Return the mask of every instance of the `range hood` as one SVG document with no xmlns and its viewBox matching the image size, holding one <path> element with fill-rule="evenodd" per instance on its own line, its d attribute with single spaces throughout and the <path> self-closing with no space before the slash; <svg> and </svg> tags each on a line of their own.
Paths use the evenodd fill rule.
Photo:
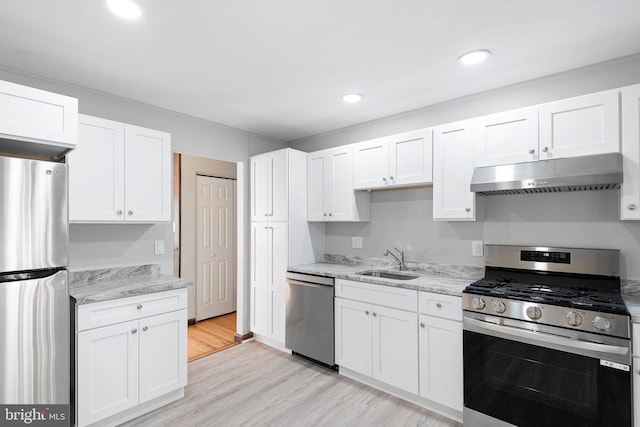
<svg viewBox="0 0 640 427">
<path fill-rule="evenodd" d="M 618 189 L 623 179 L 622 156 L 619 152 L 586 156 L 555 159 L 505 165 L 482 167 L 475 168 L 471 182 L 471 191 L 481 194 L 490 195 L 584 191 Z"/>
</svg>

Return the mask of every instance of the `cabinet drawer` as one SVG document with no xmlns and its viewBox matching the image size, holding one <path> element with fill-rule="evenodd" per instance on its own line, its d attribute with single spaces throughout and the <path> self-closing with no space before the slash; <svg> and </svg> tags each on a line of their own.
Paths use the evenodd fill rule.
<svg viewBox="0 0 640 427">
<path fill-rule="evenodd" d="M 462 319 L 461 297 L 427 292 L 419 292 L 419 312 L 423 314 L 454 320 L 461 321 Z"/>
<path fill-rule="evenodd" d="M 412 290 L 390 286 L 378 285 L 340 279 L 336 279 L 335 288 L 335 296 L 348 299 L 371 303 L 398 309 L 413 311 L 417 311 L 417 290 Z"/>
<path fill-rule="evenodd" d="M 145 317 L 187 308 L 187 291 L 185 287 L 182 289 L 155 293 L 89 304 L 79 305 L 77 309 L 78 322 L 77 323 L 77 330 L 81 331 Z"/>
</svg>

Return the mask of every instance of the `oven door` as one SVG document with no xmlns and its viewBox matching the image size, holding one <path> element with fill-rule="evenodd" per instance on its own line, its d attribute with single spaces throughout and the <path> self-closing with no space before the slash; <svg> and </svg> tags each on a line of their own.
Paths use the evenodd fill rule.
<svg viewBox="0 0 640 427">
<path fill-rule="evenodd" d="M 632 386 L 630 347 L 629 340 L 582 333 L 564 329 L 465 312 L 463 338 L 465 427 L 482 425 L 551 426 L 575 427 L 631 426 L 632 412 L 631 402 Z"/>
</svg>

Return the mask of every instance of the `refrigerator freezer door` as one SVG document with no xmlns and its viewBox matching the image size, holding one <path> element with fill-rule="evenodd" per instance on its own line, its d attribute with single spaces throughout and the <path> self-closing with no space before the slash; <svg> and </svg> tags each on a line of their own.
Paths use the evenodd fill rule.
<svg viewBox="0 0 640 427">
<path fill-rule="evenodd" d="M 29 280 L 0 282 L 0 350 L 0 401 L 4 404 L 69 404 L 70 396 L 70 374 L 69 341 L 70 337 L 69 314 L 68 271 L 60 270 L 47 277 Z"/>
<path fill-rule="evenodd" d="M 7 272 L 64 267 L 68 265 L 67 184 L 67 169 L 66 164 L 0 156 L 0 272 Z"/>
</svg>

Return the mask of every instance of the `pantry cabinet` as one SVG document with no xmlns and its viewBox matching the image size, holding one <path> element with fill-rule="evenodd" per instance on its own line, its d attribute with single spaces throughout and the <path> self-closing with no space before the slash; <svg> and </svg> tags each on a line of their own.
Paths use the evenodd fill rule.
<svg viewBox="0 0 640 427">
<path fill-rule="evenodd" d="M 307 221 L 328 222 L 338 221 L 347 222 L 368 221 L 370 196 L 365 192 L 356 192 L 353 188 L 353 146 L 344 146 L 336 148 L 309 153 L 307 159 L 308 188 L 307 193 Z"/>
<path fill-rule="evenodd" d="M 621 202 L 620 211 L 622 220 L 640 220 L 640 109 L 640 85 L 622 88 L 622 138 L 623 172 L 624 179 L 621 189 Z"/>
<path fill-rule="evenodd" d="M 250 183 L 251 205 L 251 221 L 262 221 L 266 220 L 275 221 L 286 221 L 288 212 L 287 181 L 287 152 L 282 150 L 251 157 L 251 179 Z"/>
<path fill-rule="evenodd" d="M 365 284 L 337 279 L 335 306 L 336 347 L 336 362 L 341 368 L 345 368 L 414 394 L 418 394 L 418 379 L 416 375 L 418 368 L 417 327 L 417 312 L 394 308 L 397 299 L 412 300 L 414 308 L 417 296 L 416 291 Z M 404 304 L 399 305 L 404 308 Z"/>
<path fill-rule="evenodd" d="M 354 145 L 354 189 L 359 190 L 387 188 L 396 188 L 430 184 L 432 180 L 432 130 L 429 128 L 362 142 Z"/>
<path fill-rule="evenodd" d="M 468 120 L 444 125 L 434 128 L 433 169 L 433 220 L 472 221 L 476 220 L 476 194 L 470 191 L 470 185 L 474 167 L 473 156 L 473 120 Z"/>
<path fill-rule="evenodd" d="M 251 331 L 264 336 L 279 343 L 284 343 L 285 311 L 285 292 L 286 272 L 288 264 L 288 231 L 286 222 L 273 222 L 269 223 L 257 222 L 251 222 L 251 264 L 250 268 L 251 280 Z"/>
<path fill-rule="evenodd" d="M 463 411 L 463 370 L 462 325 L 461 320 L 462 310 L 460 297 L 423 292 L 419 292 L 419 333 L 418 337 L 420 360 L 420 396 L 458 411 Z"/>
<path fill-rule="evenodd" d="M 182 391 L 187 382 L 187 303 L 186 288 L 140 296 L 77 306 L 76 333 L 76 419 L 78 427 L 100 422 L 116 424 L 145 412 L 141 409 L 146 403 L 154 401 L 155 408 L 162 399 L 169 401 L 182 397 Z"/>
<path fill-rule="evenodd" d="M 0 154 L 20 154 L 56 160 L 61 159 L 69 151 L 76 147 L 78 132 L 78 99 L 4 81 L 0 81 L 0 139 L 3 139 L 0 150 Z"/>
<path fill-rule="evenodd" d="M 68 155 L 69 173 L 69 219 L 73 222 L 154 222 L 171 221 L 171 137 L 168 133 L 90 116 L 80 115 L 79 124 L 79 139 L 77 149 Z"/>
</svg>

